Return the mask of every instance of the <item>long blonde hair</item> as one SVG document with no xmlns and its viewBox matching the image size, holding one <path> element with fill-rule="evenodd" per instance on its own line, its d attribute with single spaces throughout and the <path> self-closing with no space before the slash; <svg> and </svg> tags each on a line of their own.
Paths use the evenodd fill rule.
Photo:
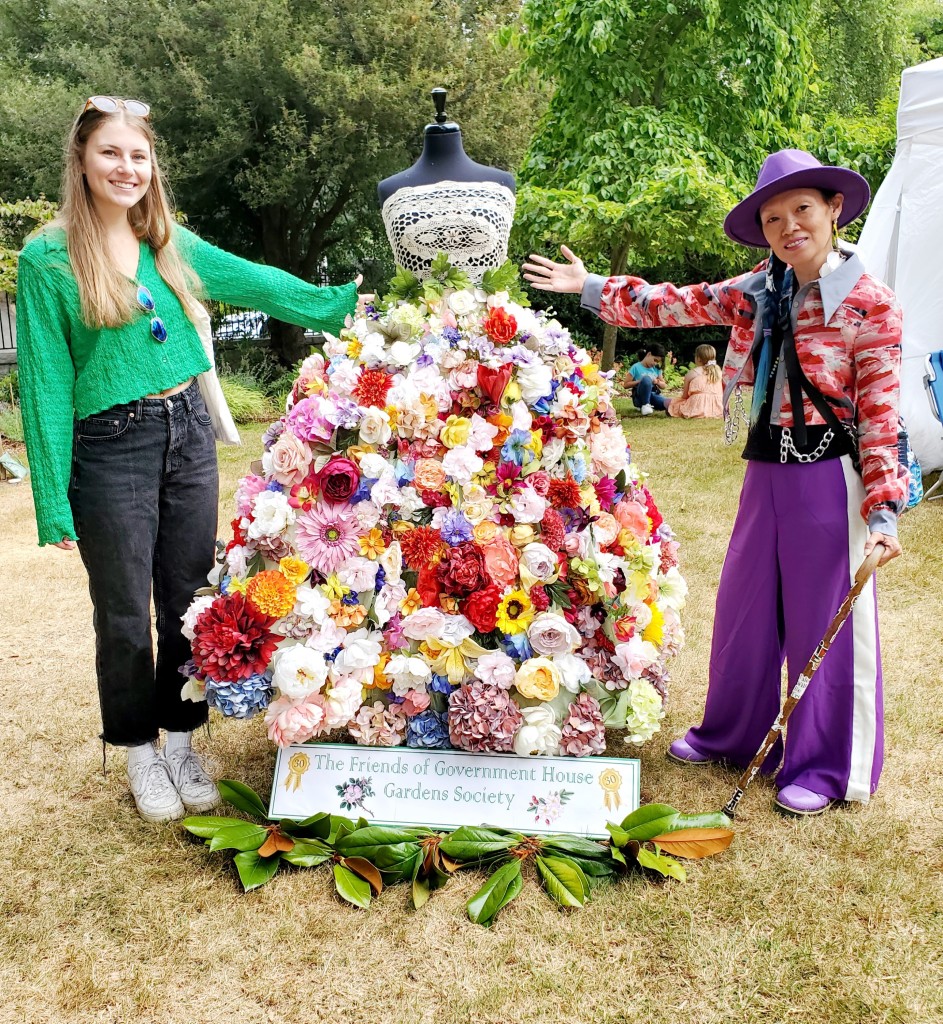
<svg viewBox="0 0 943 1024">
<path fill-rule="evenodd" d="M 695 349 L 695 362 L 702 367 L 706 378 L 712 385 L 720 382 L 722 378 L 722 372 L 720 367 L 716 363 L 716 351 L 714 347 L 708 344 L 702 344 Z"/>
<path fill-rule="evenodd" d="M 157 271 L 178 298 L 188 315 L 198 279 L 180 257 L 173 239 L 173 209 L 157 162 L 155 134 L 148 121 L 119 107 L 114 113 L 104 113 L 92 108 L 79 115 L 72 126 L 66 146 L 61 193 L 61 209 L 52 224 L 65 230 L 70 265 L 77 282 L 83 321 L 92 327 L 117 327 L 130 321 L 137 312 L 134 287 L 120 270 L 111 255 L 104 226 L 95 208 L 83 171 L 82 160 L 90 135 L 105 123 L 117 121 L 140 132 L 149 142 L 152 173 L 150 185 L 144 196 L 127 214 L 136 237 L 146 241 L 153 251 Z"/>
</svg>

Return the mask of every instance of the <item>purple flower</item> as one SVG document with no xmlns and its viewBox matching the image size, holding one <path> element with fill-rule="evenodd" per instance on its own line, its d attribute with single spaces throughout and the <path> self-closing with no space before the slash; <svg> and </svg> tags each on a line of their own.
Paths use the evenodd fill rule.
<svg viewBox="0 0 943 1024">
<path fill-rule="evenodd" d="M 452 547 L 473 539 L 473 527 L 460 510 L 456 509 L 449 509 L 444 516 L 440 530 L 443 540 Z"/>
<path fill-rule="evenodd" d="M 456 328 L 447 326 L 442 329 L 440 336 L 454 346 L 456 344 L 461 340 L 461 332 Z"/>
<path fill-rule="evenodd" d="M 262 441 L 263 445 L 266 450 L 270 449 L 277 439 L 284 432 L 285 426 L 283 420 L 278 420 L 270 425 L 262 435 Z"/>
<path fill-rule="evenodd" d="M 434 364 L 434 358 L 427 352 L 423 352 L 416 361 L 416 366 L 422 368 Z"/>
</svg>

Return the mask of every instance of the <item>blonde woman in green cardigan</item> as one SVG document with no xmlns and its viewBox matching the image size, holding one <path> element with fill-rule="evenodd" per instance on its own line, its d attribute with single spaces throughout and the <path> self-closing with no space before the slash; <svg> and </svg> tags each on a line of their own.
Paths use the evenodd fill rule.
<svg viewBox="0 0 943 1024">
<path fill-rule="evenodd" d="M 89 575 L 97 649 L 96 664 L 105 743 L 127 747 L 129 784 L 141 817 L 158 823 L 210 809 L 219 795 L 190 746 L 191 731 L 206 721 L 206 704 L 181 701 L 179 667 L 190 658 L 189 644 L 181 632 L 181 616 L 214 565 L 218 479 L 213 427 L 196 378 L 211 366 L 189 311 L 196 296 L 254 308 L 303 326 L 336 332 L 356 306 L 358 280 L 342 287 L 318 288 L 274 268 L 255 265 L 219 250 L 175 224 L 158 166 L 147 104 L 105 96 L 91 98 L 73 125 L 66 152 L 60 216 L 28 242 L 20 254 L 17 305 L 22 402 L 40 544 L 79 550 Z M 156 608 L 157 646 L 155 659 L 151 637 L 151 593 Z M 160 729 L 168 734 L 162 752 L 158 747 Z"/>
</svg>

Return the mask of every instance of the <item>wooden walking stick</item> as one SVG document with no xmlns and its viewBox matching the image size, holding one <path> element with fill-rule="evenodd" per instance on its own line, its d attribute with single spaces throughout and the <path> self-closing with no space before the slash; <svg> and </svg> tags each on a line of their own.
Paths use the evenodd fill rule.
<svg viewBox="0 0 943 1024">
<path fill-rule="evenodd" d="M 884 552 L 883 544 L 877 544 L 858 569 L 853 584 L 828 628 L 787 697 L 778 716 L 753 759 L 739 779 L 735 790 L 723 810 L 731 818 L 735 816 L 736 809 L 746 789 L 754 779 L 767 755 L 782 731 L 793 710 L 805 691 L 835 637 L 849 616 L 862 590 L 875 571 Z"/>
</svg>

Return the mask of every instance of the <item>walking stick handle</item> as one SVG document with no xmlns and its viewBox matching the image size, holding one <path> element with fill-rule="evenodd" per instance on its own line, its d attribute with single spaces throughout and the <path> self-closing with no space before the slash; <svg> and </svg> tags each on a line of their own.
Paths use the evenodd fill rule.
<svg viewBox="0 0 943 1024">
<path fill-rule="evenodd" d="M 878 567 L 879 563 L 885 552 L 885 546 L 879 542 L 875 546 L 859 567 L 855 575 L 855 584 L 862 584 L 866 582 Z"/>
</svg>

